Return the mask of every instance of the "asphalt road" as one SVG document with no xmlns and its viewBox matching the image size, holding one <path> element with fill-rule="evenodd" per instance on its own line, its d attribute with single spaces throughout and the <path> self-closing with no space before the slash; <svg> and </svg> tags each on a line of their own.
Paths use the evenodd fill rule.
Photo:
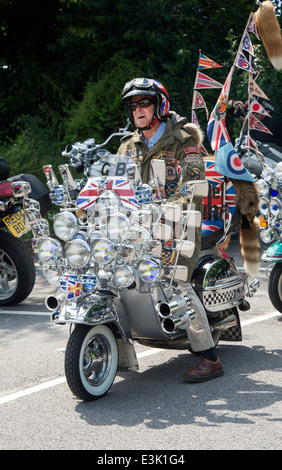
<svg viewBox="0 0 282 470">
<path fill-rule="evenodd" d="M 181 374 L 197 362 L 194 356 L 183 351 L 172 351 L 152 349 L 136 344 L 139 366 L 138 372 L 119 373 L 111 389 L 105 397 L 94 402 L 85 403 L 73 396 L 66 383 L 64 375 L 64 349 L 69 335 L 68 326 L 53 325 L 49 319 L 49 313 L 43 304 L 46 294 L 54 292 L 38 272 L 36 286 L 28 299 L 18 306 L 0 309 L 0 450 L 89 450 L 93 452 L 91 461 L 98 464 L 105 463 L 132 467 L 134 460 L 126 460 L 124 456 L 131 457 L 130 451 L 142 450 L 142 455 L 135 456 L 135 460 L 145 465 L 156 464 L 174 464 L 172 456 L 176 454 L 184 457 L 178 463 L 187 465 L 189 450 L 277 450 L 282 448 L 282 352 L 281 347 L 282 315 L 275 311 L 268 298 L 265 265 L 262 265 L 258 277 L 261 283 L 260 289 L 250 301 L 251 309 L 247 312 L 240 312 L 244 340 L 240 343 L 222 342 L 217 349 L 225 371 L 225 376 L 202 384 L 186 384 L 181 381 Z M 243 267 L 236 238 L 231 244 L 228 253 L 234 256 L 238 267 Z M 152 451 L 162 456 L 157 462 L 155 457 L 149 457 Z M 120 455 L 119 460 L 113 460 L 115 455 Z"/>
</svg>

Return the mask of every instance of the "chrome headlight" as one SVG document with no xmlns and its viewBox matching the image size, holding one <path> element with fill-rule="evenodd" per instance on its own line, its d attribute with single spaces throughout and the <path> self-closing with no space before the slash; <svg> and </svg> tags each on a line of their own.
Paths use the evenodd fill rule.
<svg viewBox="0 0 282 470">
<path fill-rule="evenodd" d="M 148 283 L 152 283 L 156 282 L 160 280 L 163 274 L 163 267 L 161 262 L 157 259 L 152 258 L 150 259 L 142 259 L 138 262 L 137 266 L 137 270 L 140 278 L 143 282 Z"/>
<path fill-rule="evenodd" d="M 79 239 L 74 239 L 66 244 L 65 248 L 66 256 L 67 259 L 70 264 L 75 267 L 82 267 L 86 265 L 90 260 L 91 256 L 91 249 L 89 245 L 83 240 Z"/>
<path fill-rule="evenodd" d="M 54 221 L 53 225 L 54 231 L 57 237 L 65 241 L 70 239 L 74 236 L 78 229 L 78 221 L 76 217 L 73 213 L 66 211 L 64 211 L 54 216 Z"/>
<path fill-rule="evenodd" d="M 267 215 L 268 211 L 268 202 L 267 198 L 263 197 L 261 197 L 259 201 L 259 203 L 258 208 L 260 213 L 264 215 Z"/>
<path fill-rule="evenodd" d="M 62 246 L 58 240 L 51 238 L 46 238 L 48 239 L 43 239 L 39 241 L 38 246 L 38 256 L 39 260 L 43 263 L 52 264 L 61 256 L 63 251 Z"/>
<path fill-rule="evenodd" d="M 274 239 L 275 238 L 275 234 L 273 230 L 270 229 L 260 230 L 260 236 L 263 241 L 263 242 L 267 243 L 271 243 Z"/>
<path fill-rule="evenodd" d="M 282 181 L 282 162 L 278 162 L 274 167 L 274 170 L 276 178 L 280 181 Z"/>
<path fill-rule="evenodd" d="M 99 239 L 97 239 L 93 242 L 92 247 L 93 257 L 96 262 L 100 264 L 107 264 L 111 262 L 114 258 L 116 249 L 115 250 L 115 245 L 110 240 L 103 238 Z"/>
<path fill-rule="evenodd" d="M 277 197 L 279 195 L 280 189 L 279 185 L 277 181 L 273 181 L 271 185 L 270 192 L 271 196 L 273 197 Z"/>
<path fill-rule="evenodd" d="M 275 176 L 273 168 L 267 167 L 263 169 L 261 174 L 261 178 L 265 179 L 267 182 L 271 182 L 274 176 Z"/>
<path fill-rule="evenodd" d="M 281 207 L 282 209 L 281 201 L 277 198 L 271 198 L 269 202 L 269 208 L 272 215 L 275 216 L 279 215 L 280 212 L 281 214 Z"/>
<path fill-rule="evenodd" d="M 118 288 L 126 288 L 130 286 L 134 281 L 135 280 L 134 275 L 133 269 L 129 266 L 121 266 L 117 268 L 115 272 L 112 280 L 114 285 Z"/>
<path fill-rule="evenodd" d="M 121 203 L 119 196 L 113 191 L 109 190 L 105 190 L 99 196 L 97 200 L 96 207 L 95 209 L 100 213 L 102 214 L 106 211 L 113 213 L 120 211 Z"/>
<path fill-rule="evenodd" d="M 259 194 L 259 195 L 264 196 L 268 194 L 269 188 L 268 184 L 262 179 L 261 179 L 256 182 Z"/>
</svg>

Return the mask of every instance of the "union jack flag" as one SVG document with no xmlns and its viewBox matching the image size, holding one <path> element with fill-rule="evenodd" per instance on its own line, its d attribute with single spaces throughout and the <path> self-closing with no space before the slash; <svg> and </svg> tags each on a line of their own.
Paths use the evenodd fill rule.
<svg viewBox="0 0 282 470">
<path fill-rule="evenodd" d="M 223 221 L 221 220 L 217 220 L 219 221 L 213 221 L 212 223 L 207 221 L 203 221 L 202 226 L 202 236 L 204 237 L 213 233 L 222 228 L 223 228 Z"/>
<path fill-rule="evenodd" d="M 77 205 L 81 210 L 85 210 L 90 208 L 96 201 L 99 193 L 99 180 L 96 178 L 89 178 L 85 186 L 81 192 L 80 193 L 77 199 Z"/>
<path fill-rule="evenodd" d="M 225 125 L 225 114 L 223 118 L 219 115 L 217 111 L 213 110 L 210 116 L 207 127 L 207 134 L 212 150 L 215 150 L 224 145 L 230 141 L 230 137 Z M 222 104 L 222 109 L 226 105 Z"/>
<path fill-rule="evenodd" d="M 210 187 L 209 193 L 207 197 L 203 199 L 204 208 L 206 207 L 208 213 L 211 212 L 210 208 L 218 205 L 220 210 L 225 204 L 233 215 L 235 211 L 236 206 L 235 199 L 236 193 L 232 181 L 228 178 L 226 178 L 215 170 L 215 162 L 211 161 L 206 161 L 206 170 L 205 175 Z M 225 184 L 225 191 L 223 192 L 222 184 Z"/>
<path fill-rule="evenodd" d="M 254 115 L 250 114 L 249 119 L 249 129 L 255 130 L 263 132 L 272 134 L 272 133 L 267 127 L 263 125 L 261 121 L 257 119 Z"/>
<path fill-rule="evenodd" d="M 226 111 L 227 107 L 228 98 L 231 82 L 235 67 L 233 65 L 228 75 L 222 90 L 220 94 L 217 102 L 210 116 L 207 127 L 207 133 L 210 143 L 212 150 L 215 150 L 229 142 L 230 138 L 227 130 L 225 124 Z"/>
<path fill-rule="evenodd" d="M 96 178 L 91 178 L 87 181 L 86 185 L 80 193 L 77 199 L 77 205 L 81 210 L 85 210 L 90 208 L 96 202 L 99 195 L 105 190 L 111 190 L 118 194 L 121 200 L 122 205 L 125 209 L 130 211 L 138 209 L 139 205 L 135 197 L 135 193 L 133 189 L 131 189 L 130 182 L 125 178 L 121 178 L 113 177 L 107 180 L 103 180 Z"/>
<path fill-rule="evenodd" d="M 198 127 L 200 126 L 199 121 L 194 110 L 192 110 L 192 123 L 198 126 Z"/>
<path fill-rule="evenodd" d="M 106 189 L 115 191 L 119 196 L 122 204 L 125 209 L 130 211 L 135 210 L 139 208 L 139 205 L 135 197 L 135 192 L 132 188 L 131 190 L 130 182 L 125 178 L 114 178 L 112 179 L 107 181 L 106 185 Z"/>
<path fill-rule="evenodd" d="M 205 174 L 206 180 L 214 186 L 215 186 L 224 182 L 224 176 L 216 171 L 215 168 L 215 162 L 213 161 L 205 161 L 206 171 L 205 169 Z"/>
</svg>

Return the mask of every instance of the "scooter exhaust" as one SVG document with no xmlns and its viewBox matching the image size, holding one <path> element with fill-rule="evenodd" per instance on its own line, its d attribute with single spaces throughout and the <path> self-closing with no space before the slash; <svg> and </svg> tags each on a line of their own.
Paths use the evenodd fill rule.
<svg viewBox="0 0 282 470">
<path fill-rule="evenodd" d="M 45 300 L 45 305 L 48 310 L 53 311 L 57 310 L 59 308 L 60 304 L 64 299 L 65 301 L 65 293 L 61 292 L 60 292 L 55 295 L 48 296 Z"/>
<path fill-rule="evenodd" d="M 238 324 L 238 320 L 236 316 L 237 315 L 230 315 L 221 321 L 211 326 L 211 331 L 214 332 L 219 331 L 223 331 L 227 329 L 235 326 Z"/>
<path fill-rule="evenodd" d="M 171 317 L 163 318 L 162 322 L 161 322 L 163 330 L 166 334 L 170 334 L 174 332 L 174 331 L 178 329 L 182 329 L 186 328 L 194 314 L 194 310 L 189 310 L 180 317 L 174 318 Z"/>
<path fill-rule="evenodd" d="M 170 316 L 178 316 L 182 313 L 181 312 L 185 313 L 187 309 L 187 305 L 191 300 L 189 296 L 174 296 L 170 302 L 161 302 L 158 306 L 158 311 L 161 318 L 166 318 Z"/>
</svg>

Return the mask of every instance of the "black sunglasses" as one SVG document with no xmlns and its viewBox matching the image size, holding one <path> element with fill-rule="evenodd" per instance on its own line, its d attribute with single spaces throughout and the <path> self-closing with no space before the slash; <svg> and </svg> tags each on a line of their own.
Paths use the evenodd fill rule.
<svg viewBox="0 0 282 470">
<path fill-rule="evenodd" d="M 136 110 L 138 105 L 140 106 L 138 107 L 145 108 L 150 106 L 150 105 L 155 103 L 155 101 L 151 99 L 145 99 L 143 98 L 138 101 L 134 102 L 129 102 L 127 103 L 127 107 L 130 111 L 134 111 Z"/>
</svg>

